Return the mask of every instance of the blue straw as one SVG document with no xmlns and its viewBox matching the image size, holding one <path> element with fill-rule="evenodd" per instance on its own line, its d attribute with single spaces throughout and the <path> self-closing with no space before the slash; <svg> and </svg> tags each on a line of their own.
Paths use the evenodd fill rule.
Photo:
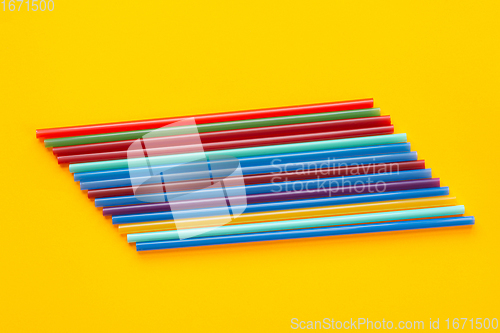
<svg viewBox="0 0 500 333">
<path fill-rule="evenodd" d="M 269 165 L 275 160 L 280 160 L 281 164 L 293 163 L 300 161 L 305 162 L 326 159 L 335 159 L 359 156 L 388 154 L 399 153 L 406 153 L 411 151 L 410 143 L 391 144 L 351 148 L 325 150 L 296 153 L 279 154 L 241 158 L 238 159 L 242 167 L 247 167 Z M 129 168 L 123 169 L 100 171 L 75 173 L 74 176 L 75 181 L 91 181 L 126 178 L 130 177 Z M 210 158 L 209 163 L 213 170 L 215 168 L 222 169 L 218 166 L 228 165 L 229 160 L 219 159 L 211 160 Z M 155 174 L 163 171 L 167 167 L 176 164 L 165 164 L 167 165 L 153 166 L 147 170 Z M 191 161 L 188 165 L 194 167 L 197 165 L 206 167 L 207 161 L 196 163 Z M 135 168 L 135 171 L 146 170 L 145 168 Z"/>
<path fill-rule="evenodd" d="M 383 223 L 365 224 L 348 226 L 317 228 L 258 233 L 237 235 L 197 238 L 178 240 L 148 242 L 136 243 L 136 247 L 137 251 L 169 249 L 200 246 L 217 245 L 241 243 L 290 239 L 358 234 L 367 233 L 396 231 L 431 228 L 474 225 L 474 217 L 452 217 L 450 218 L 442 218 Z"/>
<path fill-rule="evenodd" d="M 298 162 L 283 164 L 277 164 L 249 167 L 243 167 L 241 171 L 243 175 L 250 175 L 268 173 L 290 172 L 304 169 L 307 170 L 318 171 L 325 168 L 333 168 L 331 167 L 384 163 L 411 161 L 417 159 L 417 152 L 404 153 L 358 157 L 354 157 L 343 159 L 330 159 L 305 162 L 301 160 Z M 171 169 L 160 175 L 141 177 L 93 181 L 89 182 L 83 180 L 80 185 L 81 190 L 85 190 L 131 186 L 134 184 L 151 184 L 167 182 L 178 181 L 201 179 L 211 179 L 211 173 L 208 169 L 208 164 L 206 170 L 182 173 L 170 173 Z M 216 170 L 218 174 L 230 175 L 232 170 L 227 169 L 227 173 L 222 170 Z M 190 168 L 187 165 L 184 169 Z"/>
<path fill-rule="evenodd" d="M 449 194 L 449 187 L 442 187 L 440 188 L 435 188 L 411 190 L 377 193 L 332 197 L 317 199 L 311 199 L 252 204 L 243 207 L 235 206 L 232 207 L 234 211 L 239 211 L 244 208 L 244 213 L 254 213 L 281 210 L 305 208 L 351 204 L 372 202 L 418 198 L 440 196 L 444 196 Z M 170 220 L 174 220 L 174 214 L 170 211 L 161 212 L 113 216 L 112 219 L 113 224 L 121 224 Z M 194 218 L 213 216 L 222 216 L 228 213 L 227 207 L 212 207 L 214 208 L 194 209 L 175 212 L 175 219 Z"/>
<path fill-rule="evenodd" d="M 227 197 L 235 196 L 243 194 L 250 195 L 254 194 L 275 193 L 283 192 L 302 189 L 314 190 L 321 186 L 326 186 L 327 188 L 347 186 L 358 184 L 371 184 L 379 182 L 389 182 L 431 178 L 432 174 L 431 169 L 406 170 L 404 171 L 363 175 L 347 176 L 324 178 L 295 181 L 282 182 L 241 186 L 225 187 Z M 154 193 L 152 194 L 136 195 L 113 197 L 97 198 L 95 201 L 95 207 L 104 207 L 128 205 L 161 202 L 165 202 L 169 199 L 163 194 Z M 215 198 L 221 197 L 221 188 L 209 188 L 192 191 L 179 191 L 175 192 L 175 197 L 180 197 L 185 196 L 187 200 Z"/>
</svg>

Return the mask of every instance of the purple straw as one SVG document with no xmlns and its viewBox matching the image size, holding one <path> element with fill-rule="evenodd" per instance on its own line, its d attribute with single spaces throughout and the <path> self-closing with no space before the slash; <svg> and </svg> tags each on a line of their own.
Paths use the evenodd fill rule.
<svg viewBox="0 0 500 333">
<path fill-rule="evenodd" d="M 441 186 L 439 178 L 431 178 L 425 179 L 391 182 L 387 182 L 383 184 L 361 184 L 350 186 L 332 188 L 283 192 L 248 195 L 246 197 L 247 204 L 252 204 L 279 201 L 298 200 L 334 196 L 350 195 L 372 193 L 377 193 L 437 187 Z M 166 203 L 156 203 L 111 207 L 105 207 L 103 210 L 103 215 L 123 215 L 148 213 L 166 211 L 170 211 L 170 205 L 167 201 Z M 214 207 L 221 206 L 221 198 L 210 198 L 208 199 L 203 199 L 180 201 L 175 203 L 177 209 L 190 209 Z M 239 196 L 232 197 L 237 200 L 244 198 Z"/>
</svg>

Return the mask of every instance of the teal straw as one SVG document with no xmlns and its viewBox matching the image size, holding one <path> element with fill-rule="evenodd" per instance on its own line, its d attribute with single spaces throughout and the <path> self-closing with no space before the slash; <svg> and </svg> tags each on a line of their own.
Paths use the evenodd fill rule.
<svg viewBox="0 0 500 333">
<path fill-rule="evenodd" d="M 179 233 L 183 234 L 183 238 L 205 237 L 229 235 L 249 233 L 276 231 L 296 229 L 345 225 L 394 221 L 402 220 L 460 215 L 465 214 L 465 209 L 463 205 L 455 206 L 406 210 L 374 213 L 337 216 L 318 218 L 291 220 L 275 222 L 268 222 L 210 227 L 165 231 L 131 234 L 127 235 L 127 242 L 143 242 L 179 239 Z"/>
<path fill-rule="evenodd" d="M 393 134 L 386 135 L 341 139 L 276 145 L 257 147 L 244 148 L 181 154 L 157 156 L 146 158 L 141 158 L 114 160 L 73 164 L 69 165 L 69 171 L 73 173 L 119 169 L 171 164 L 182 163 L 209 158 L 216 158 L 221 155 L 230 156 L 237 158 L 277 154 L 301 152 L 319 150 L 349 148 L 376 145 L 390 144 L 406 142 L 406 134 Z"/>
</svg>

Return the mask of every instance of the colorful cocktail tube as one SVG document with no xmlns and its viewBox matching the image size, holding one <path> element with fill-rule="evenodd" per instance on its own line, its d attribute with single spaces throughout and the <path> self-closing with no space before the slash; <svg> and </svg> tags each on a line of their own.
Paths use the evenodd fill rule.
<svg viewBox="0 0 500 333">
<path fill-rule="evenodd" d="M 465 210 L 441 183 L 411 149 L 405 134 L 395 133 L 391 118 L 373 106 L 373 99 L 358 100 L 212 114 L 36 130 L 36 134 L 55 155 L 59 164 L 67 164 L 75 179 L 104 214 L 110 216 L 121 234 L 126 234 L 128 242 L 135 243 L 138 251 L 161 250 L 189 247 L 406 230 L 474 225 L 474 217 L 464 216 Z"/>
<path fill-rule="evenodd" d="M 137 243 L 136 247 L 138 251 L 170 249 L 188 247 L 242 243 L 261 241 L 266 241 L 292 239 L 316 237 L 333 236 L 367 233 L 410 230 L 417 229 L 446 227 L 469 226 L 475 224 L 474 217 L 457 217 L 436 219 L 418 220 L 385 223 L 365 224 L 349 226 L 318 228 L 313 228 L 297 230 L 291 230 L 276 232 L 268 232 L 238 235 L 199 238 L 178 240 L 145 242 Z"/>
</svg>

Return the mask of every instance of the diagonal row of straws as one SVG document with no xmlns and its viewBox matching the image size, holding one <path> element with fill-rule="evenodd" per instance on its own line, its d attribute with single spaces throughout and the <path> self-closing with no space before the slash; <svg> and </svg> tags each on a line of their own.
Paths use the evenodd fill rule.
<svg viewBox="0 0 500 333">
<path fill-rule="evenodd" d="M 75 179 L 107 216 L 139 251 L 157 250 L 212 245 L 430 228 L 474 225 L 474 217 L 464 216 L 465 210 L 432 173 L 411 149 L 405 134 L 395 134 L 390 116 L 381 116 L 380 108 L 373 108 L 373 99 L 358 100 L 245 111 L 190 116 L 37 130 L 37 135 L 54 154 L 60 164 L 67 164 Z"/>
</svg>

